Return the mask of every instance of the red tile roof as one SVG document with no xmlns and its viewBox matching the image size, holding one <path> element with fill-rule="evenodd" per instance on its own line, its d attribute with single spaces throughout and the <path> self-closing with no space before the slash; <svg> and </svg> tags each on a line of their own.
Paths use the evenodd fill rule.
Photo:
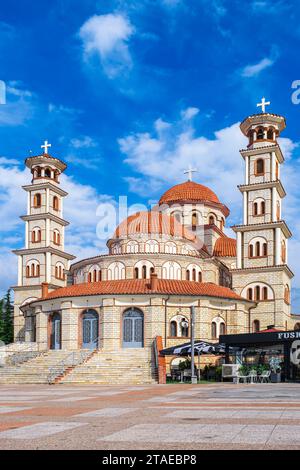
<svg viewBox="0 0 300 470">
<path fill-rule="evenodd" d="M 152 291 L 149 279 L 138 280 L 134 279 L 126 280 L 103 281 L 92 283 L 87 283 L 79 284 L 57 289 L 46 296 L 45 300 L 58 298 L 99 295 L 106 295 L 159 294 L 203 296 L 240 300 L 246 300 L 228 288 L 211 283 L 201 283 L 188 281 L 157 279 L 157 288 Z"/>
<path fill-rule="evenodd" d="M 151 211 L 141 211 L 129 216 L 128 218 L 121 222 L 114 233 L 113 238 L 125 237 L 131 234 L 136 234 L 140 233 L 147 234 L 151 234 L 168 235 L 187 239 L 194 242 L 196 239 L 195 235 L 185 227 L 172 216 L 164 213 L 158 210 L 153 210 Z"/>
<path fill-rule="evenodd" d="M 236 257 L 236 240 L 228 237 L 223 236 L 218 239 L 215 244 L 214 248 L 213 255 L 217 257 Z"/>
<path fill-rule="evenodd" d="M 160 199 L 159 204 L 168 204 L 178 202 L 188 201 L 209 202 L 220 204 L 220 202 L 216 194 L 212 190 L 205 186 L 192 181 L 188 181 L 183 183 L 176 185 L 172 187 L 164 193 Z"/>
</svg>

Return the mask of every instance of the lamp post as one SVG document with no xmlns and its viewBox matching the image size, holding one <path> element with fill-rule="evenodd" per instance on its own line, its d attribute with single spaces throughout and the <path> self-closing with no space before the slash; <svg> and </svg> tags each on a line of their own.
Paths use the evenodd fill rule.
<svg viewBox="0 0 300 470">
<path fill-rule="evenodd" d="M 193 384 L 197 384 L 197 376 L 194 375 L 194 352 L 195 332 L 195 308 L 193 305 L 191 308 L 191 383 Z"/>
</svg>

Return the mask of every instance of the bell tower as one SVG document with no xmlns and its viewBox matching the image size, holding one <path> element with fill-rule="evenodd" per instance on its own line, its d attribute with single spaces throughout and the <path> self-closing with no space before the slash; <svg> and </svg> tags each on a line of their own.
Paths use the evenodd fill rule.
<svg viewBox="0 0 300 470">
<path fill-rule="evenodd" d="M 288 325 L 290 310 L 290 293 L 292 273 L 288 266 L 288 243 L 291 233 L 283 217 L 282 210 L 282 202 L 286 194 L 281 181 L 281 167 L 284 162 L 284 157 L 277 139 L 286 126 L 285 118 L 276 114 L 266 112 L 265 106 L 271 104 L 264 99 L 257 106 L 262 106 L 262 113 L 252 115 L 246 118 L 240 125 L 241 130 L 248 139 L 248 147 L 240 151 L 245 164 L 245 177 L 244 184 L 240 185 L 239 189 L 243 196 L 243 224 L 232 227 L 237 236 L 237 269 L 233 270 L 233 286 L 237 292 L 251 300 L 258 302 L 257 307 L 251 311 L 251 321 L 249 325 L 251 330 L 263 329 L 272 324 L 278 328 L 285 329 Z"/>
<path fill-rule="evenodd" d="M 63 201 L 67 194 L 60 186 L 60 176 L 66 168 L 66 164 L 60 160 L 48 154 L 48 149 L 51 145 L 46 141 L 42 147 L 45 153 L 27 158 L 25 164 L 32 174 L 32 183 L 23 187 L 27 194 L 27 214 L 21 217 L 25 224 L 25 248 L 13 251 L 18 257 L 18 284 L 14 287 L 15 297 L 14 326 L 16 340 L 25 340 L 25 320 L 19 307 L 29 300 L 41 297 L 42 291 L 42 283 L 49 283 L 49 289 L 53 290 L 66 285 L 66 272 L 69 268 L 69 262 L 76 257 L 64 252 L 65 228 L 69 223 L 63 218 Z"/>
</svg>

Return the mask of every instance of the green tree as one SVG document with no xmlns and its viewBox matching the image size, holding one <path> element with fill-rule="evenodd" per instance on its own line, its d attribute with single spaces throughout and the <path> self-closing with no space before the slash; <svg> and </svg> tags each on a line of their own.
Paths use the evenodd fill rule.
<svg viewBox="0 0 300 470">
<path fill-rule="evenodd" d="M 3 299 L 0 299 L 0 341 L 4 341 L 4 330 L 5 330 L 4 326 L 3 309 L 4 311 L 3 306 L 4 302 Z"/>
<path fill-rule="evenodd" d="M 11 292 L 9 288 L 3 300 L 2 308 L 3 330 L 3 339 L 2 339 L 5 343 L 6 344 L 13 342 L 13 307 L 11 299 Z"/>
</svg>

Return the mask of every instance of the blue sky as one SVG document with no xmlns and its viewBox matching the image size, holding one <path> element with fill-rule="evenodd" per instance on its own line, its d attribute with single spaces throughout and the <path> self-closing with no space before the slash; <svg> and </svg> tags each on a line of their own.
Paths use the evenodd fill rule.
<svg viewBox="0 0 300 470">
<path fill-rule="evenodd" d="M 23 246 L 23 228 L 18 216 L 25 211 L 25 196 L 19 186 L 29 181 L 29 175 L 24 171 L 23 162 L 30 150 L 36 155 L 44 138 L 52 143 L 51 153 L 69 163 L 64 185 L 70 193 L 66 207 L 66 217 L 72 222 L 67 234 L 68 249 L 80 258 L 103 250 L 103 244 L 95 235 L 97 205 L 102 202 L 117 200 L 119 195 L 127 195 L 130 204 L 154 202 L 164 190 L 184 179 L 183 171 L 191 164 L 199 170 L 196 180 L 210 186 L 233 211 L 227 226 L 241 221 L 241 195 L 235 186 L 243 181 L 243 163 L 238 151 L 245 143 L 237 125 L 247 115 L 257 112 L 256 103 L 264 96 L 271 101 L 270 111 L 284 115 L 288 121 L 281 143 L 287 158 L 283 173 L 288 196 L 284 205 L 284 214 L 295 236 L 290 248 L 291 266 L 295 273 L 294 306 L 298 310 L 300 286 L 300 225 L 297 214 L 300 201 L 298 158 L 299 122 L 300 106 L 292 103 L 292 83 L 300 77 L 299 50 L 300 46 L 299 3 L 295 1 L 267 0 L 245 2 L 214 0 L 171 0 L 107 1 L 81 0 L 23 1 L 10 0 L 1 4 L 0 21 L 0 77 L 7 85 L 7 103 L 0 106 L 0 291 L 6 289 L 16 279 L 16 264 L 10 249 Z"/>
</svg>

